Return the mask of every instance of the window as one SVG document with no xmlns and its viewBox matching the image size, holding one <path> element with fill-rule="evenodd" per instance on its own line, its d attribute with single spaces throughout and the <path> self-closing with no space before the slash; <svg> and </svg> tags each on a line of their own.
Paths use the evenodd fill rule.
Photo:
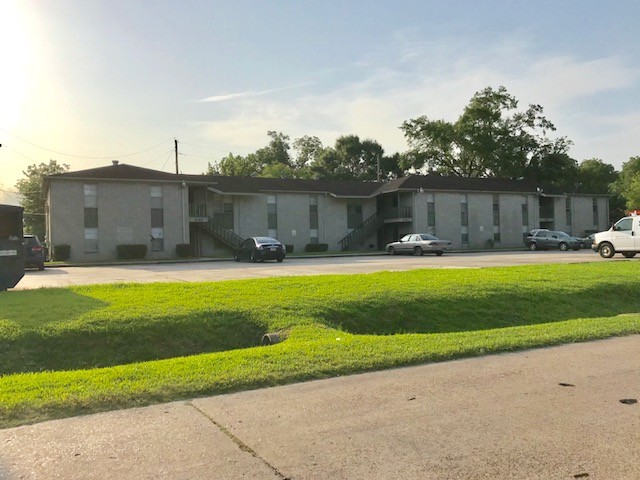
<svg viewBox="0 0 640 480">
<path fill-rule="evenodd" d="M 499 243 L 501 238 L 500 233 L 500 214 L 499 195 L 493 195 L 493 238 L 494 242 Z"/>
<path fill-rule="evenodd" d="M 436 219 L 435 212 L 435 203 L 434 194 L 427 194 L 427 231 L 431 234 L 435 234 Z"/>
<path fill-rule="evenodd" d="M 362 224 L 363 220 L 363 211 L 361 203 L 347 203 L 347 228 L 352 229 L 356 228 Z"/>
<path fill-rule="evenodd" d="M 571 231 L 572 221 L 571 202 L 571 198 L 570 197 L 566 197 L 565 207 L 566 213 L 566 224 L 569 229 L 569 231 Z"/>
<path fill-rule="evenodd" d="M 97 185 L 85 184 L 84 187 L 84 251 L 87 253 L 98 253 L 98 220 L 97 197 Z"/>
<path fill-rule="evenodd" d="M 468 198 L 466 194 L 461 195 L 461 240 L 463 245 L 469 245 L 468 222 Z"/>
<path fill-rule="evenodd" d="M 599 220 L 598 205 L 597 200 L 595 197 L 592 201 L 593 215 L 593 223 L 594 227 L 599 225 Z"/>
<path fill-rule="evenodd" d="M 309 195 L 309 214 L 310 236 L 310 243 L 318 243 L 318 199 L 317 195 Z"/>
<path fill-rule="evenodd" d="M 528 210 L 528 205 L 527 198 L 525 197 L 521 206 L 522 214 L 522 232 L 523 240 L 526 244 L 526 238 L 529 234 Z"/>
<path fill-rule="evenodd" d="M 275 238 L 277 237 L 277 202 L 276 195 L 267 195 L 267 220 L 268 236 Z"/>
<path fill-rule="evenodd" d="M 163 204 L 163 194 L 161 186 L 150 186 L 150 193 L 151 217 L 151 243 L 152 251 L 164 251 L 164 237 Z"/>
</svg>

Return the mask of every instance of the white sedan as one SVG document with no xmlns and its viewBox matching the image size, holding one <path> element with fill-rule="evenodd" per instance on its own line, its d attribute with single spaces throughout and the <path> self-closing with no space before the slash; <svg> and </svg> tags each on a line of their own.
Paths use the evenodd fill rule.
<svg viewBox="0 0 640 480">
<path fill-rule="evenodd" d="M 415 255 L 422 255 L 425 253 L 434 253 L 439 257 L 447 250 L 449 250 L 453 247 L 451 241 L 439 239 L 431 234 L 407 234 L 398 241 L 387 244 L 385 248 L 388 253 L 392 255 L 403 253 L 407 253 Z"/>
</svg>

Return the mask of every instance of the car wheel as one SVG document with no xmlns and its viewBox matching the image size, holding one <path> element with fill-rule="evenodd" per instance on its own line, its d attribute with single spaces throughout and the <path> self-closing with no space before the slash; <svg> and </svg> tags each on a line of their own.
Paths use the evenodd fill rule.
<svg viewBox="0 0 640 480">
<path fill-rule="evenodd" d="M 528 248 L 529 248 L 530 251 L 536 251 L 537 249 L 537 244 L 535 242 L 531 242 L 533 243 L 530 243 Z"/>
<path fill-rule="evenodd" d="M 423 250 L 419 247 L 414 247 L 414 255 L 419 256 L 423 255 Z"/>
<path fill-rule="evenodd" d="M 277 262 L 280 263 L 282 263 L 284 259 L 283 257 L 279 257 L 278 259 L 277 257 Z"/>
<path fill-rule="evenodd" d="M 636 253 L 637 252 L 623 252 L 622 255 L 626 258 L 631 258 L 635 257 Z"/>
<path fill-rule="evenodd" d="M 43 271 L 45 268 L 44 264 L 39 264 L 37 267 L 39 271 Z"/>
<path fill-rule="evenodd" d="M 395 255 L 396 253 L 395 248 L 393 247 L 389 247 L 389 254 L 391 255 Z"/>
<path fill-rule="evenodd" d="M 562 251 L 567 251 L 568 249 L 569 248 L 567 243 L 561 242 L 559 245 L 559 249 Z"/>
<path fill-rule="evenodd" d="M 605 242 L 600 245 L 599 249 L 599 253 L 601 257 L 606 258 L 612 258 L 615 254 L 615 250 L 611 243 Z"/>
<path fill-rule="evenodd" d="M 238 255 L 236 254 L 234 254 L 234 258 L 235 262 L 240 262 L 240 259 Z"/>
<path fill-rule="evenodd" d="M 438 251 L 434 253 L 437 255 L 435 256 L 442 256 L 444 252 L 442 251 Z"/>
<path fill-rule="evenodd" d="M 256 253 L 253 251 L 252 250 L 250 257 L 250 261 L 254 263 L 256 263 L 258 260 Z"/>
</svg>

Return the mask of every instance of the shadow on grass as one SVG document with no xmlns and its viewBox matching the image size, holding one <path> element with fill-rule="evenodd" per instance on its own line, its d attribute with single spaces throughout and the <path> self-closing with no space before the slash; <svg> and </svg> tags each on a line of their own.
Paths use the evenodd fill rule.
<svg viewBox="0 0 640 480">
<path fill-rule="evenodd" d="M 0 320 L 4 319 L 11 324 L 18 330 L 71 320 L 95 310 L 105 307 L 106 303 L 100 300 L 76 293 L 68 289 L 56 288 L 42 288 L 44 289 L 4 292 L 0 298 Z"/>
<path fill-rule="evenodd" d="M 69 370 L 94 368 L 198 354 L 208 352 L 223 351 L 257 346 L 266 330 L 265 325 L 237 311 L 217 311 L 186 316 L 170 316 L 150 320 L 135 318 L 125 322 L 108 322 L 101 328 L 91 325 L 84 328 L 56 328 L 31 330 L 12 339 L 0 339 L 0 374 L 35 372 L 46 370 Z"/>
<path fill-rule="evenodd" d="M 384 296 L 360 302 L 335 303 L 324 307 L 317 313 L 325 325 L 355 334 L 382 335 L 405 333 L 438 333 L 461 332 L 557 322 L 580 318 L 590 318 L 614 316 L 619 314 L 640 312 L 640 298 L 636 284 L 609 283 L 605 281 L 596 288 L 589 288 L 573 292 L 540 292 L 530 293 L 523 289 L 483 293 L 473 292 L 467 297 L 459 295 L 448 299 L 418 296 L 402 298 Z"/>
</svg>

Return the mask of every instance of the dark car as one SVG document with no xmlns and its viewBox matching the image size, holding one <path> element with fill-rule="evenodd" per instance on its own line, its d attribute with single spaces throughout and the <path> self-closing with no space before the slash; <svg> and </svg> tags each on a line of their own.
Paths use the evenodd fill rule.
<svg viewBox="0 0 640 480">
<path fill-rule="evenodd" d="M 531 234 L 526 239 L 525 244 L 531 251 L 538 250 L 558 249 L 565 251 L 570 249 L 575 250 L 580 250 L 583 246 L 583 240 L 577 237 L 573 237 L 562 231 L 555 231 L 543 229 L 531 230 Z"/>
<path fill-rule="evenodd" d="M 37 236 L 33 235 L 25 234 L 23 238 L 24 253 L 25 267 L 37 268 L 39 270 L 44 270 L 45 254 L 45 249 Z"/>
<path fill-rule="evenodd" d="M 286 246 L 274 238 L 268 237 L 251 237 L 244 240 L 240 246 L 234 252 L 234 259 L 238 262 L 241 260 L 249 260 L 253 262 L 268 260 L 275 260 L 281 263 L 284 259 L 286 254 Z"/>
</svg>

